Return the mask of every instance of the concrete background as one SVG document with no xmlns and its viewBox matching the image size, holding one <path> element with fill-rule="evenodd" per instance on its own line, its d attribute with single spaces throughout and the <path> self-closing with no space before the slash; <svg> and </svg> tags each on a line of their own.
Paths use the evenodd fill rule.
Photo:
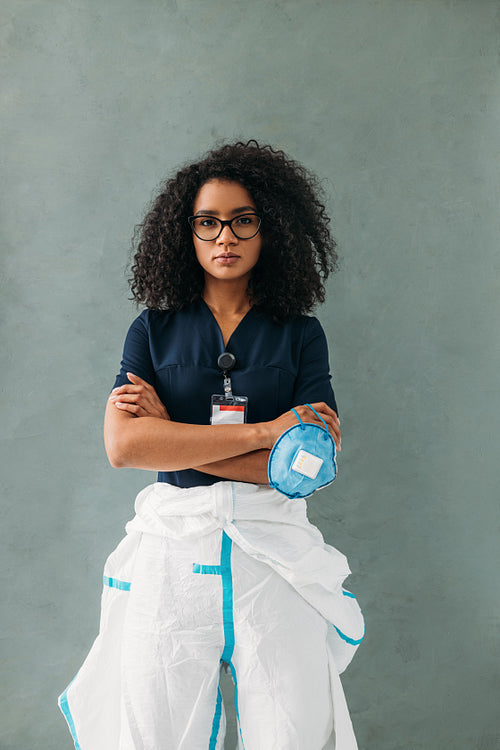
<svg viewBox="0 0 500 750">
<path fill-rule="evenodd" d="M 188 159 L 197 157 L 218 138 L 253 137 L 285 149 L 323 178 L 343 268 L 330 284 L 328 302 L 317 312 L 327 331 L 343 429 L 339 480 L 309 502 L 310 516 L 330 542 L 347 554 L 354 574 L 350 581 L 367 619 L 367 637 L 343 680 L 361 750 L 492 750 L 499 747 L 499 520 L 498 455 L 500 121 L 499 2 L 490 0 L 66 0 L 3 0 L 1 25 L 2 113 L 1 301 L 2 495 L 0 562 L 2 601 L 1 750 L 69 750 L 73 743 L 55 701 L 79 667 L 97 633 L 102 567 L 132 514 L 134 495 L 154 477 L 146 472 L 110 469 L 103 449 L 101 417 L 116 373 L 126 330 L 137 312 L 128 298 L 125 269 L 133 230 L 163 176 Z"/>
</svg>

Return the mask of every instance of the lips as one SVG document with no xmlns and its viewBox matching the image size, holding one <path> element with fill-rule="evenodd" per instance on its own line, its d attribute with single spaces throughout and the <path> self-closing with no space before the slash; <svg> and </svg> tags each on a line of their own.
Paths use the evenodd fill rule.
<svg viewBox="0 0 500 750">
<path fill-rule="evenodd" d="M 239 260 L 240 256 L 232 253 L 222 253 L 215 257 L 215 261 L 219 264 L 224 265 L 230 265 L 235 263 Z"/>
</svg>

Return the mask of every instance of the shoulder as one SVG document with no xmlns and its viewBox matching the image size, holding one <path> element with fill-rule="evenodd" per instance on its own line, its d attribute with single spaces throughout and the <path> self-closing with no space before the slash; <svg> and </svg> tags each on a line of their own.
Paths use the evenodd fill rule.
<svg viewBox="0 0 500 750">
<path fill-rule="evenodd" d="M 272 315 L 255 307 L 254 309 L 255 317 L 260 323 L 284 332 L 293 331 L 298 332 L 303 331 L 307 332 L 323 330 L 318 318 L 309 315 L 301 314 L 294 315 L 284 321 L 279 321 L 272 317 Z"/>
<path fill-rule="evenodd" d="M 321 359 L 328 359 L 328 345 L 326 336 L 322 326 L 318 318 L 312 316 L 300 315 L 294 321 L 294 325 L 293 338 L 300 350 L 301 361 L 308 359 L 316 360 Z"/>
<path fill-rule="evenodd" d="M 255 308 L 253 320 L 255 321 L 254 326 L 275 340 L 288 340 L 293 344 L 294 348 L 301 348 L 312 341 L 324 341 L 326 344 L 326 337 L 322 326 L 317 317 L 303 314 L 298 314 L 291 317 L 284 321 L 277 321 L 268 313 Z"/>
<path fill-rule="evenodd" d="M 297 315 L 290 319 L 284 324 L 294 337 L 299 339 L 304 343 L 306 343 L 312 339 L 320 338 L 324 338 L 325 336 L 322 326 L 317 317 L 306 315 Z"/>
<path fill-rule="evenodd" d="M 175 320 L 180 320 L 186 316 L 187 307 L 177 310 L 173 309 L 165 310 L 151 309 L 147 308 L 141 312 L 139 316 L 135 318 L 130 327 L 130 330 L 134 330 L 146 332 L 150 334 L 163 329 Z"/>
<path fill-rule="evenodd" d="M 304 315 L 296 316 L 297 323 L 302 329 L 308 333 L 315 332 L 323 330 L 320 322 L 317 317 L 313 316 Z"/>
<path fill-rule="evenodd" d="M 251 351 L 255 352 L 256 347 L 261 347 L 268 352 L 275 352 L 282 362 L 287 361 L 294 364 L 289 366 L 295 370 L 303 359 L 322 357 L 327 356 L 327 343 L 325 334 L 319 321 L 316 317 L 302 314 L 293 316 L 283 322 L 278 322 L 266 313 L 255 312 L 253 328 L 247 328 L 252 337 Z"/>
</svg>

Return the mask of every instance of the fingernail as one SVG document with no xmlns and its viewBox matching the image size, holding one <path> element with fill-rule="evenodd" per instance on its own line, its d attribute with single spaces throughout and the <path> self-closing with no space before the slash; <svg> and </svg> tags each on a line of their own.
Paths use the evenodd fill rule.
<svg viewBox="0 0 500 750">
<path fill-rule="evenodd" d="M 119 396 L 115 395 L 110 395 L 109 399 L 107 399 L 112 401 L 114 400 Z"/>
</svg>

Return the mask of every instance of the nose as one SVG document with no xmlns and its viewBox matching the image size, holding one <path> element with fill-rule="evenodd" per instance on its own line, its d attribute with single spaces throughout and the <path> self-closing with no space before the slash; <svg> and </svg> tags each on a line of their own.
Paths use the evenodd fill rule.
<svg viewBox="0 0 500 750">
<path fill-rule="evenodd" d="M 221 233 L 217 239 L 217 243 L 223 245 L 238 244 L 238 239 L 232 231 L 231 226 L 225 225 L 223 228 Z"/>
</svg>

